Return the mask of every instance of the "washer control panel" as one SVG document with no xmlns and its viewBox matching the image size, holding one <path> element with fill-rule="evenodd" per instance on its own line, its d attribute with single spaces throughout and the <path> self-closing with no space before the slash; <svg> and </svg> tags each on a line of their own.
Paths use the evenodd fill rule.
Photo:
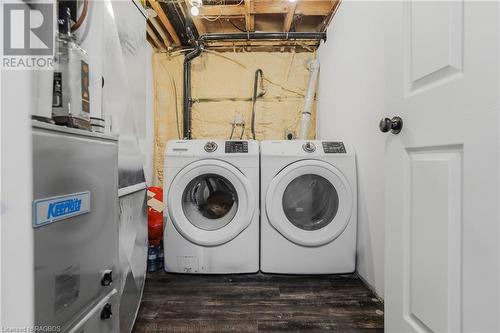
<svg viewBox="0 0 500 333">
<path fill-rule="evenodd" d="M 225 146 L 225 153 L 248 153 L 248 142 L 246 141 L 226 141 Z"/>
<path fill-rule="evenodd" d="M 324 153 L 346 153 L 346 150 L 344 145 L 343 142 L 322 142 Z"/>
</svg>

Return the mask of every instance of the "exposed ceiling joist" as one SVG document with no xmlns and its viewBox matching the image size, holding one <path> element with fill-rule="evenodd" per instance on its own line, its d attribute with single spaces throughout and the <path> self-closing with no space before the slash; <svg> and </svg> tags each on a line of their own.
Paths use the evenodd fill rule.
<svg viewBox="0 0 500 333">
<path fill-rule="evenodd" d="M 244 4 L 245 6 L 245 20 L 246 30 L 250 32 L 253 32 L 255 29 L 254 18 L 253 14 L 251 14 L 253 11 L 253 1 L 251 0 L 245 0 Z"/>
<path fill-rule="evenodd" d="M 190 42 L 186 37 L 186 30 L 188 26 L 192 29 L 195 37 L 209 33 L 223 34 L 241 32 L 325 32 L 339 5 L 341 0 L 297 0 L 293 2 L 286 0 L 204 0 L 202 6 L 193 0 L 146 0 L 151 8 L 158 14 L 157 18 L 150 19 L 151 25 L 150 29 L 153 34 L 149 38 L 152 43 L 159 42 L 169 50 L 192 46 Z M 229 41 L 219 41 L 217 45 L 208 43 L 207 47 L 215 46 L 224 49 L 224 45 L 233 46 L 247 45 L 251 48 L 256 48 L 260 45 L 268 48 L 275 43 L 277 50 L 283 50 L 283 46 L 294 47 L 288 44 L 260 40 L 249 43 L 236 43 Z M 315 49 L 319 44 L 316 40 L 306 44 L 302 43 L 308 49 Z M 199 15 L 191 15 L 191 8 L 194 4 L 199 10 Z"/>
<path fill-rule="evenodd" d="M 158 0 L 149 0 L 150 5 L 151 4 L 152 8 L 157 14 L 160 20 L 166 29 L 176 45 L 180 46 L 181 44 L 180 40 L 173 26 L 167 17 L 165 13 L 158 2 Z"/>
<path fill-rule="evenodd" d="M 295 16 L 296 6 L 297 8 L 297 4 L 296 2 L 291 4 L 288 12 L 286 13 L 285 18 L 283 30 L 285 32 L 289 32 L 292 26 L 293 21 Z"/>
<path fill-rule="evenodd" d="M 253 3 L 253 9 L 249 10 L 249 15 L 270 14 L 286 14 L 295 9 L 296 14 L 300 14 L 308 16 L 327 16 L 332 10 L 336 3 L 336 1 L 327 0 L 307 1 L 301 2 L 299 1 L 291 5 L 289 1 L 279 1 L 257 2 Z M 246 17 L 247 7 L 234 5 L 205 5 L 200 8 L 200 15 L 210 17 Z"/>
<path fill-rule="evenodd" d="M 324 20 L 321 27 L 321 31 L 326 31 L 328 27 L 331 22 L 337 11 L 340 6 L 341 0 L 337 0 L 337 2 L 330 13 Z"/>
<path fill-rule="evenodd" d="M 195 16 L 197 17 L 192 17 L 193 24 L 194 24 L 199 34 L 200 35 L 201 35 L 207 32 L 207 30 L 204 24 L 203 19 L 199 18 L 201 17 Z"/>
<path fill-rule="evenodd" d="M 245 8 L 242 6 L 230 5 L 232 6 L 220 5 L 207 5 L 200 8 L 200 15 L 208 17 L 223 17 L 227 18 L 232 17 L 245 17 Z"/>
<path fill-rule="evenodd" d="M 336 1 L 330 1 L 303 2 L 297 3 L 296 14 L 300 14 L 310 16 L 315 16 L 313 15 L 321 16 L 325 16 L 329 14 L 333 9 L 336 4 Z"/>
<path fill-rule="evenodd" d="M 149 19 L 149 20 L 153 26 L 160 36 L 163 41 L 163 42 L 166 47 L 170 47 L 172 44 L 164 30 L 163 26 L 161 24 L 158 20 L 157 17 L 153 17 Z"/>
<path fill-rule="evenodd" d="M 147 36 L 151 39 L 152 43 L 153 41 L 153 45 L 155 48 L 162 49 L 166 49 L 156 35 L 152 28 L 148 25 L 146 27 Z"/>
</svg>

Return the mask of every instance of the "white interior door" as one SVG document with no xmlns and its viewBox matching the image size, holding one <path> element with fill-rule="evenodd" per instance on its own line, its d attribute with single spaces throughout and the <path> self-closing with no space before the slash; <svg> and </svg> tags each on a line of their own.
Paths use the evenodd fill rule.
<svg viewBox="0 0 500 333">
<path fill-rule="evenodd" d="M 398 134 L 387 133 L 386 178 L 386 283 L 385 288 L 386 332 L 499 332 L 499 204 L 499 84 L 499 4 L 495 2 L 457 1 L 402 1 L 381 4 L 386 7 L 387 117 L 400 116 L 403 121 L 403 130 Z"/>
</svg>

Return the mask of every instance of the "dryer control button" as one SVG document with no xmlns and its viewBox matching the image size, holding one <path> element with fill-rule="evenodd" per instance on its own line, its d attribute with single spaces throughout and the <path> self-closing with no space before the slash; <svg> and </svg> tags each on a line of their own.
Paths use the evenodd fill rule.
<svg viewBox="0 0 500 333">
<path fill-rule="evenodd" d="M 248 142 L 246 141 L 226 141 L 225 146 L 225 153 L 248 153 Z"/>
<path fill-rule="evenodd" d="M 310 153 L 314 152 L 316 149 L 315 145 L 313 145 L 315 144 L 311 142 L 307 142 L 302 146 L 304 151 Z"/>
<path fill-rule="evenodd" d="M 211 141 L 209 142 L 207 142 L 204 147 L 205 151 L 210 152 L 214 152 L 217 148 L 217 144 L 215 142 Z"/>
<path fill-rule="evenodd" d="M 345 146 L 344 146 L 343 142 L 322 142 L 324 153 L 329 154 L 337 154 L 341 153 L 345 154 L 346 152 Z"/>
</svg>

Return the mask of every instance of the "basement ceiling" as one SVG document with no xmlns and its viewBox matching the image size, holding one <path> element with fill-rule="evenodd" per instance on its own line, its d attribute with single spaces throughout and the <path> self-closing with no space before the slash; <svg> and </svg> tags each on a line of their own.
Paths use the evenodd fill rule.
<svg viewBox="0 0 500 333">
<path fill-rule="evenodd" d="M 192 43 L 187 32 L 191 31 L 196 40 L 200 35 L 215 33 L 220 34 L 258 32 L 325 32 L 341 1 L 339 0 L 202 0 L 147 0 L 148 15 L 147 36 L 148 40 L 155 49 L 162 51 L 170 52 L 190 47 Z M 225 50 L 231 50 L 242 48 L 249 50 L 283 50 L 290 48 L 306 51 L 314 51 L 319 45 L 319 40 L 233 40 L 215 41 L 206 43 L 205 47 L 210 49 Z M 194 5 L 198 8 L 199 13 L 196 17 L 191 14 L 191 9 Z"/>
</svg>

